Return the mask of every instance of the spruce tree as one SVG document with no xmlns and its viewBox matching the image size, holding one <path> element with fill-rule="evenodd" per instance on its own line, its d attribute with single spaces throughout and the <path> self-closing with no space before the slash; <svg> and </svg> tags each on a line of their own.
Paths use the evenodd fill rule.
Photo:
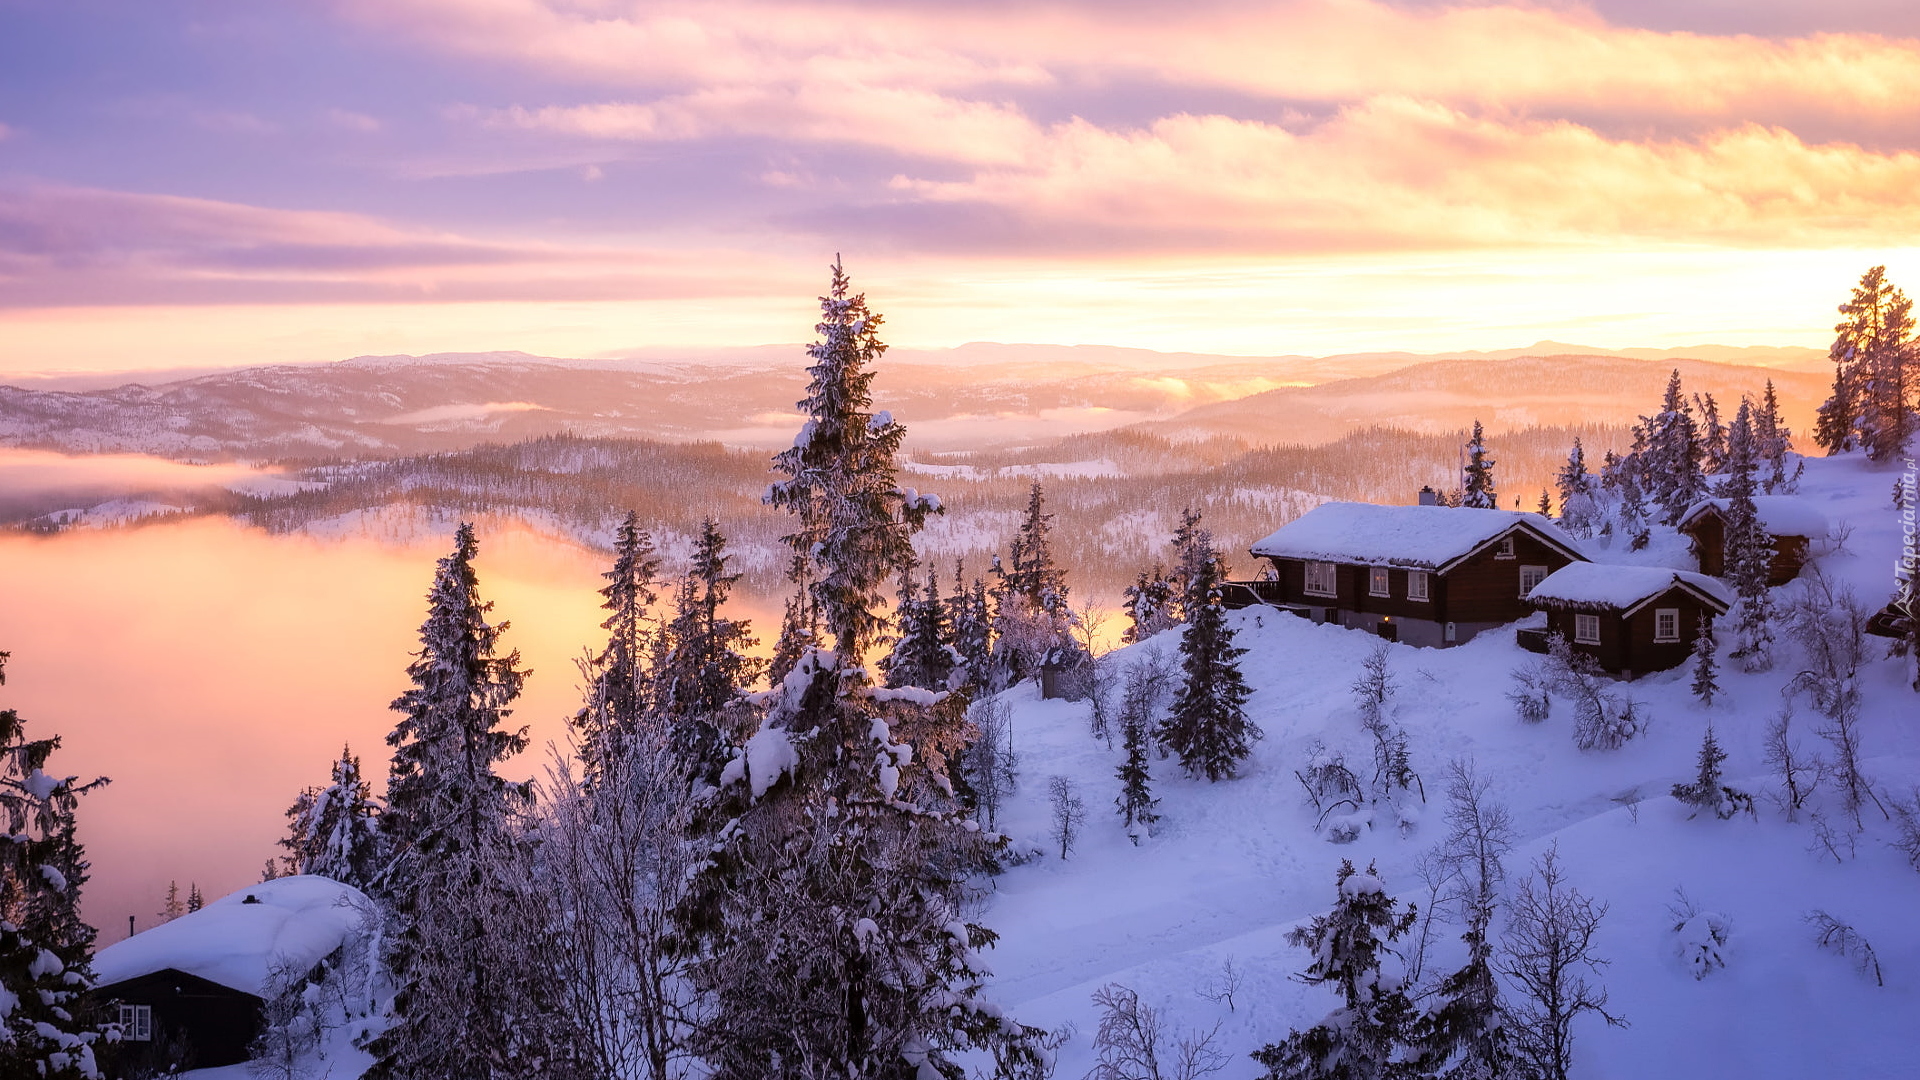
<svg viewBox="0 0 1920 1080">
<path fill-rule="evenodd" d="M 608 582 L 600 591 L 608 617 L 599 625 L 608 632 L 607 646 L 583 668 L 588 682 L 585 706 L 574 717 L 573 725 L 589 790 L 610 762 L 624 754 L 624 741 L 652 703 L 650 653 L 656 641 L 648 615 L 657 598 L 654 588 L 659 564 L 651 534 L 640 528 L 638 514 L 630 511 L 615 533 L 613 566 L 601 575 Z"/>
<path fill-rule="evenodd" d="M 803 556 L 795 554 L 787 576 L 796 586 L 785 602 L 781 627 L 769 665 L 768 676 L 771 686 L 778 687 L 806 652 L 820 644 L 821 628 L 806 576 L 807 561 Z"/>
<path fill-rule="evenodd" d="M 1544 487 L 1540 493 L 1536 508 L 1536 512 L 1542 517 L 1551 518 L 1552 514 L 1552 504 L 1550 494 Z"/>
<path fill-rule="evenodd" d="M 1009 685 L 1034 675 L 1057 651 L 1077 648 L 1071 633 L 1074 623 L 1064 571 L 1052 555 L 1053 515 L 1046 513 L 1043 488 L 1036 479 L 1031 485 L 1027 509 L 1017 533 L 1009 545 L 1009 557 L 1005 564 L 996 559 L 992 567 L 995 575 L 994 644 L 996 663 Z"/>
<path fill-rule="evenodd" d="M 1836 367 L 1833 392 L 1819 410 L 1814 440 L 1831 454 L 1862 446 L 1872 460 L 1882 460 L 1901 453 L 1914 424 L 1908 400 L 1911 377 L 1908 371 L 1914 322 L 1910 300 L 1886 279 L 1884 265 L 1867 270 L 1840 311 L 1844 318 L 1835 328 L 1836 338 L 1829 354 Z"/>
<path fill-rule="evenodd" d="M 279 843 L 289 852 L 285 859 L 289 872 L 319 875 L 361 889 L 370 888 L 381 867 L 382 854 L 377 823 L 377 805 L 362 774 L 359 759 L 344 745 L 341 756 L 333 763 L 328 787 L 307 789 L 288 810 L 289 832 Z"/>
<path fill-rule="evenodd" d="M 1449 1080 L 1520 1080 L 1510 1038 L 1507 1032 L 1501 991 L 1493 966 L 1493 953 L 1485 921 L 1472 921 L 1461 939 L 1467 944 L 1467 961 L 1435 987 L 1432 1006 L 1412 1022 L 1407 1039 L 1416 1056 L 1413 1076 Z"/>
<path fill-rule="evenodd" d="M 870 364 L 880 356 L 879 323 L 836 263 L 816 346 L 801 436 L 774 463 L 787 479 L 773 484 L 768 498 L 798 520 L 788 541 L 809 563 L 810 589 L 833 645 L 805 652 L 772 700 L 762 726 L 724 776 L 715 809 L 724 819 L 712 857 L 701 871 L 678 918 L 698 950 L 689 978 L 711 1007 L 694 1041 L 715 1080 L 800 1080 L 815 1077 L 963 1077 L 957 1054 L 976 1049 L 996 1058 L 1002 1073 L 1037 1074 L 1042 1065 L 1037 1032 L 1011 1021 L 978 997 L 986 975 L 975 956 L 995 935 L 965 918 L 970 877 L 992 865 L 995 841 L 961 808 L 952 778 L 970 734 L 961 698 L 922 690 L 873 688 L 861 665 L 883 629 L 878 589 L 912 558 L 911 537 L 938 501 L 897 488 L 895 458 L 904 429 L 887 414 L 870 414 Z"/>
<path fill-rule="evenodd" d="M 79 917 L 79 899 L 90 868 L 75 831 L 79 797 L 106 784 L 105 778 L 82 783 L 77 777 L 50 775 L 45 771 L 61 740 L 57 736 L 29 740 L 20 716 L 12 709 L 0 711 L 0 807 L 10 843 L 0 844 L 0 1003 L 0 1076 L 57 1080 L 99 1080 L 102 1074 L 94 1055 L 101 1033 L 84 1002 L 94 982 L 91 960 L 95 931 Z"/>
<path fill-rule="evenodd" d="M 1699 617 L 1696 637 L 1693 647 L 1693 677 L 1690 690 L 1704 705 L 1711 707 L 1715 697 L 1721 693 L 1717 680 L 1716 644 L 1713 636 L 1710 618 L 1703 614 Z"/>
<path fill-rule="evenodd" d="M 1556 475 L 1555 484 L 1560 510 L 1560 525 L 1578 538 L 1591 536 L 1596 523 L 1596 509 L 1593 498 L 1594 479 L 1589 474 L 1580 440 L 1576 437 L 1565 464 Z"/>
<path fill-rule="evenodd" d="M 1760 523 L 1754 499 L 1755 446 L 1752 432 L 1750 403 L 1743 402 L 1730 430 L 1728 462 L 1720 493 L 1726 501 L 1724 520 L 1725 573 L 1737 594 L 1736 644 L 1730 655 L 1748 672 L 1762 671 L 1771 666 L 1773 608 L 1769 583 L 1773 557 L 1772 540 Z"/>
<path fill-rule="evenodd" d="M 167 892 L 161 909 L 156 916 L 163 922 L 169 922 L 184 915 L 186 911 L 176 880 L 170 880 Z"/>
<path fill-rule="evenodd" d="M 930 567 L 923 592 L 918 594 L 910 571 L 903 571 L 899 601 L 896 607 L 899 635 L 891 652 L 880 663 L 889 687 L 915 686 L 933 689 L 947 689 L 959 662 L 949 621 L 948 604 L 940 598 L 936 575 Z"/>
<path fill-rule="evenodd" d="M 697 776 L 711 781 L 726 762 L 728 741 L 722 714 L 745 687 L 758 678 L 763 663 L 741 651 L 757 645 L 747 622 L 725 618 L 720 613 L 740 575 L 729 572 L 726 542 L 712 517 L 704 521 L 685 578 L 676 592 L 673 620 L 666 629 L 667 652 L 653 678 L 658 708 L 669 723 L 673 748 L 684 764 Z"/>
<path fill-rule="evenodd" d="M 1729 817 L 1730 813 L 1722 812 L 1724 802 L 1721 766 L 1726 758 L 1725 752 L 1719 747 L 1711 723 L 1706 728 L 1698 754 L 1696 778 L 1691 784 L 1674 784 L 1670 792 L 1675 799 L 1693 808 L 1696 814 L 1703 810 L 1712 810 L 1720 817 Z"/>
<path fill-rule="evenodd" d="M 1267 1068 L 1267 1080 L 1408 1080 L 1421 1074 L 1404 1049 L 1413 1008 L 1397 977 L 1382 968 L 1382 958 L 1413 924 L 1416 914 L 1412 907 L 1400 911 L 1373 866 L 1358 874 L 1350 861 L 1343 860 L 1337 876 L 1337 903 L 1333 910 L 1288 933 L 1289 943 L 1307 950 L 1314 959 L 1298 978 L 1309 985 L 1329 985 L 1340 995 L 1341 1003 L 1322 1023 L 1253 1053 L 1254 1059 Z"/>
<path fill-rule="evenodd" d="M 1638 437 L 1644 440 L 1644 449 L 1638 455 L 1637 469 L 1645 486 L 1645 492 L 1663 511 L 1662 522 L 1672 525 L 1708 492 L 1701 464 L 1704 454 L 1698 425 L 1683 391 L 1679 372 L 1676 368 L 1671 373 L 1659 413 L 1652 417 L 1643 417 Z"/>
<path fill-rule="evenodd" d="M 1727 430 L 1720 417 L 1719 405 L 1711 392 L 1704 395 L 1694 395 L 1694 403 L 1700 414 L 1699 432 L 1701 437 L 1702 471 L 1708 475 L 1718 473 L 1722 468 L 1727 452 Z"/>
<path fill-rule="evenodd" d="M 954 592 L 948 603 L 951 641 L 958 666 L 954 675 L 961 686 L 972 690 L 976 696 L 993 693 L 1005 687 L 993 682 L 993 650 L 991 614 L 987 588 L 983 579 L 975 578 L 970 587 L 965 584 L 964 563 L 955 563 Z"/>
<path fill-rule="evenodd" d="M 1125 829 L 1137 846 L 1141 837 L 1160 818 L 1155 809 L 1159 801 L 1151 794 L 1151 774 L 1148 754 L 1149 732 L 1149 703 L 1136 700 L 1135 687 L 1129 686 L 1127 698 L 1122 710 L 1123 751 L 1126 756 L 1117 773 L 1122 790 L 1116 801 Z"/>
<path fill-rule="evenodd" d="M 1162 565 L 1156 563 L 1151 569 L 1140 572 L 1135 583 L 1123 591 L 1124 607 L 1131 623 L 1120 638 L 1124 645 L 1143 641 L 1178 624 L 1173 584 Z"/>
<path fill-rule="evenodd" d="M 481 600 L 473 563 L 478 547 L 471 524 L 458 527 L 453 552 L 438 562 L 415 660 L 406 671 L 413 685 L 391 704 L 402 716 L 387 741 L 393 749 L 383 833 L 392 854 L 375 887 L 387 913 L 383 958 L 395 986 L 390 1027 L 369 1047 L 377 1058 L 368 1075 L 376 1080 L 440 1080 L 449 1076 L 481 1080 L 514 1074 L 509 1064 L 526 1056 L 511 972 L 494 950 L 487 928 L 506 900 L 488 864 L 509 844 L 509 815 L 529 798 L 528 788 L 497 777 L 493 766 L 527 747 L 527 731 L 502 729 L 525 680 L 517 651 L 498 656 L 499 638 L 508 625 L 487 622 L 492 603 Z"/>
<path fill-rule="evenodd" d="M 1466 447 L 1466 460 L 1462 474 L 1462 491 L 1461 506 L 1472 508 L 1498 509 L 1497 487 L 1493 472 L 1496 461 L 1487 454 L 1481 422 L 1475 419 L 1471 437 Z"/>
<path fill-rule="evenodd" d="M 1251 692 L 1238 668 L 1238 660 L 1247 651 L 1236 646 L 1220 600 L 1217 561 L 1210 559 L 1202 561 L 1195 600 L 1204 597 L 1204 602 L 1189 604 L 1190 617 L 1180 645 L 1184 680 L 1173 707 L 1156 734 L 1159 742 L 1175 753 L 1190 776 L 1205 775 L 1211 782 L 1231 777 L 1251 751 L 1251 743 L 1262 736 L 1260 729 L 1246 716 L 1245 703 Z M 1203 542 L 1210 551 L 1212 545 L 1210 537 Z"/>
<path fill-rule="evenodd" d="M 1787 486 L 1792 481 L 1786 474 L 1785 465 L 1786 455 L 1791 449 L 1791 430 L 1784 424 L 1773 380 L 1767 379 L 1760 407 L 1753 412 L 1753 423 L 1755 446 L 1759 459 L 1767 464 L 1768 470 L 1764 485 L 1765 492 L 1771 494 Z"/>
<path fill-rule="evenodd" d="M 204 898 L 196 883 L 191 882 L 187 902 L 187 912 L 191 913 L 200 910 L 204 905 Z"/>
</svg>

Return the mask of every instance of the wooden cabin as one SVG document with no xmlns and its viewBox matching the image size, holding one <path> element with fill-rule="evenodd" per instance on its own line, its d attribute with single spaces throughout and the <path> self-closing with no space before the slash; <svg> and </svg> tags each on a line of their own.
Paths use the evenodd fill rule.
<svg viewBox="0 0 1920 1080">
<path fill-rule="evenodd" d="M 1562 636 L 1575 651 L 1592 657 L 1602 669 L 1630 679 L 1639 674 L 1670 669 L 1685 663 L 1690 656 L 1703 615 L 1709 623 L 1729 610 L 1734 599 L 1725 585 L 1703 574 L 1667 568 L 1581 563 L 1558 569 L 1529 594 L 1529 604 L 1546 613 L 1546 634 Z"/>
<path fill-rule="evenodd" d="M 342 952 L 371 904 L 358 890 L 323 877 L 300 875 L 257 884 L 99 950 L 92 963 L 98 982 L 91 995 L 123 1033 L 114 1048 L 114 1072 L 157 1075 L 176 1070 L 239 1064 L 249 1059 L 251 1046 L 263 1030 L 266 1000 L 277 991 L 276 981 L 309 975 Z"/>
<path fill-rule="evenodd" d="M 1774 551 L 1768 582 L 1771 587 L 1792 581 L 1808 561 L 1813 543 L 1826 537 L 1830 526 L 1825 516 L 1806 501 L 1793 496 L 1762 495 L 1753 497 L 1759 526 L 1770 536 Z M 1707 499 L 1695 504 L 1678 521 L 1677 528 L 1689 537 L 1701 572 L 1717 577 L 1725 576 L 1726 499 Z"/>
<path fill-rule="evenodd" d="M 1540 515 L 1525 512 L 1426 505 L 1402 506 L 1338 502 L 1320 505 L 1252 546 L 1251 553 L 1272 564 L 1273 580 L 1241 584 L 1262 601 L 1322 622 L 1333 622 L 1411 644 L 1440 647 L 1465 642 L 1481 632 L 1527 617 L 1532 610 L 1523 599 L 1529 590 L 1558 569 L 1587 559 L 1578 543 Z"/>
</svg>

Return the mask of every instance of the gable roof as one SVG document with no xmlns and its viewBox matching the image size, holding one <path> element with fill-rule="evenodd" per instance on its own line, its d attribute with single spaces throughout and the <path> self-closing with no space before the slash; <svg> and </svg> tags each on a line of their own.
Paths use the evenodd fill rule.
<svg viewBox="0 0 1920 1080">
<path fill-rule="evenodd" d="M 177 970 L 258 997 L 269 997 L 275 967 L 285 966 L 306 972 L 341 946 L 355 930 L 370 902 L 358 889 L 319 876 L 298 875 L 255 884 L 98 951 L 92 967 L 101 988 L 164 970 Z M 258 903 L 245 903 L 247 896 L 257 897 Z"/>
<path fill-rule="evenodd" d="M 1756 495 L 1753 499 L 1757 520 L 1763 530 L 1772 536 L 1825 537 L 1830 527 L 1827 517 L 1803 498 L 1783 495 Z M 1710 511 L 1724 518 L 1730 500 L 1723 498 L 1711 498 L 1699 501 L 1687 510 L 1678 521 L 1677 527 L 1683 530 Z"/>
<path fill-rule="evenodd" d="M 1691 594 L 1717 615 L 1726 613 L 1733 603 L 1733 596 L 1723 584 L 1703 574 L 1663 567 L 1586 563 L 1574 563 L 1553 572 L 1527 594 L 1527 601 L 1537 607 L 1574 610 L 1617 611 L 1628 616 L 1677 587 Z"/>
<path fill-rule="evenodd" d="M 1578 563 L 1589 558 L 1574 540 L 1542 516 L 1529 512 L 1419 505 L 1390 506 L 1355 502 L 1330 502 L 1317 506 L 1250 547 L 1255 556 L 1378 565 L 1443 572 L 1517 528 Z"/>
</svg>

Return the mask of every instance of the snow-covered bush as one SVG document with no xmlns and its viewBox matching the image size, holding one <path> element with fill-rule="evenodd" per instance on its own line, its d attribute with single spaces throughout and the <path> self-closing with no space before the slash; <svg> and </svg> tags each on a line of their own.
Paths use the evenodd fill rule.
<svg viewBox="0 0 1920 1080">
<path fill-rule="evenodd" d="M 1612 690 L 1608 680 L 1591 657 L 1574 651 L 1562 636 L 1556 635 L 1550 640 L 1549 658 L 1543 668 L 1544 688 L 1571 700 L 1574 708 L 1574 737 L 1576 746 L 1583 750 L 1615 749 L 1645 732 L 1648 720 L 1641 704 Z"/>
<path fill-rule="evenodd" d="M 1540 723 L 1547 719 L 1550 714 L 1552 700 L 1546 672 L 1537 663 L 1514 668 L 1511 674 L 1511 685 L 1506 696 L 1514 705 L 1518 716 L 1524 723 Z"/>
<path fill-rule="evenodd" d="M 1701 910 L 1698 904 L 1681 889 L 1675 889 L 1675 902 L 1668 905 L 1674 920 L 1672 927 L 1673 945 L 1677 956 L 1696 980 L 1702 979 L 1713 970 L 1726 967 L 1726 955 L 1731 932 L 1731 920 L 1719 912 Z"/>
</svg>

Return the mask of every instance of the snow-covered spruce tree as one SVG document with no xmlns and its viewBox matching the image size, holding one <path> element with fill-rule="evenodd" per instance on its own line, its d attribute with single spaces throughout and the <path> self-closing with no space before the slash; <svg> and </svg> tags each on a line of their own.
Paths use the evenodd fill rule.
<svg viewBox="0 0 1920 1080">
<path fill-rule="evenodd" d="M 1044 512 L 1044 492 L 1037 479 L 1031 485 L 1028 506 L 1019 529 L 1010 543 L 1007 562 L 994 561 L 994 651 L 996 664 L 1004 673 L 1007 686 L 1037 674 L 1041 666 L 1064 651 L 1078 652 L 1072 632 L 1075 621 L 1064 571 L 1053 558 L 1050 536 L 1054 516 Z"/>
<path fill-rule="evenodd" d="M 1567 1080 L 1572 1061 L 1573 1021 L 1589 1012 L 1598 1015 L 1610 1025 L 1627 1027 L 1625 1020 L 1606 1011 L 1608 994 L 1587 980 L 1608 963 L 1595 954 L 1594 939 L 1608 906 L 1590 899 L 1566 883 L 1554 845 L 1536 860 L 1534 872 L 1520 882 L 1511 901 L 1497 969 L 1511 982 L 1506 1029 L 1527 1080 Z"/>
<path fill-rule="evenodd" d="M 0 709 L 0 805 L 11 842 L 0 845 L 0 1077 L 99 1080 L 103 1073 L 94 1055 L 102 1034 L 85 1002 L 94 980 L 90 965 L 95 931 L 79 917 L 79 898 L 90 868 L 75 827 L 79 797 L 108 783 L 104 778 L 82 783 L 74 776 L 58 777 L 44 771 L 61 740 L 56 736 L 30 740 L 16 711 Z"/>
<path fill-rule="evenodd" d="M 1341 1004 L 1319 1024 L 1253 1053 L 1253 1058 L 1267 1069 L 1267 1080 L 1392 1080 L 1419 1076 L 1416 1064 L 1408 1058 L 1404 1043 L 1413 1010 L 1396 973 L 1383 967 L 1383 956 L 1393 952 L 1390 946 L 1411 927 L 1417 915 L 1410 907 L 1403 912 L 1388 894 L 1374 866 L 1360 874 L 1344 859 L 1337 875 L 1338 902 L 1332 911 L 1288 933 L 1289 943 L 1307 950 L 1314 959 L 1298 978 L 1309 985 L 1331 985 L 1341 997 Z"/>
<path fill-rule="evenodd" d="M 658 710 L 668 719 L 675 749 L 699 778 L 711 783 L 729 758 L 730 735 L 724 713 L 744 688 L 759 678 L 763 662 L 743 652 L 757 644 L 746 621 L 726 618 L 720 613 L 740 575 L 729 572 L 725 540 L 712 517 L 704 521 L 684 581 L 676 591 L 674 615 L 666 630 L 667 652 L 653 680 Z"/>
<path fill-rule="evenodd" d="M 1723 784 L 1721 769 L 1727 755 L 1719 746 L 1710 723 L 1706 728 L 1697 758 L 1696 778 L 1692 783 L 1672 785 L 1671 794 L 1676 800 L 1691 807 L 1695 816 L 1704 811 L 1712 811 L 1718 818 L 1726 819 L 1743 809 L 1752 810 L 1752 798 Z"/>
<path fill-rule="evenodd" d="M 157 917 L 163 922 L 169 922 L 180 917 L 186 913 L 184 904 L 178 888 L 177 880 L 170 880 L 166 896 Z"/>
<path fill-rule="evenodd" d="M 1749 402 L 1743 401 L 1730 430 L 1726 474 L 1719 488 L 1727 502 L 1724 539 L 1725 571 L 1737 595 L 1736 643 L 1731 655 L 1745 671 L 1758 672 L 1771 667 L 1774 613 L 1769 584 L 1773 555 L 1772 540 L 1760 522 L 1754 500 L 1757 459 Z"/>
<path fill-rule="evenodd" d="M 959 698 L 917 688 L 875 689 L 861 665 L 884 629 L 879 590 L 912 557 L 911 538 L 938 501 L 897 487 L 895 458 L 905 430 L 888 415 L 870 413 L 870 364 L 880 356 L 879 322 L 835 263 L 802 411 L 808 419 L 793 447 L 774 459 L 785 478 L 770 487 L 767 500 L 796 518 L 787 542 L 809 561 L 810 589 L 833 648 L 810 650 L 768 696 L 765 722 L 721 780 L 717 848 L 699 872 L 678 919 L 700 950 L 688 974 L 710 1009 L 693 1042 L 716 1080 L 807 1080 L 811 1078 L 963 1077 L 954 1054 L 975 1048 L 994 1058 L 1000 1076 L 1036 1075 L 1044 1054 L 1039 1031 L 1013 1022 L 979 996 L 986 975 L 977 956 L 995 937 L 965 918 L 972 877 L 992 864 L 997 842 L 960 808 L 950 770 L 971 735 Z"/>
<path fill-rule="evenodd" d="M 1174 568 L 1169 576 L 1172 593 L 1173 614 L 1178 622 L 1190 621 L 1189 604 L 1205 603 L 1201 588 L 1202 563 L 1209 561 L 1220 564 L 1222 556 L 1212 542 L 1212 534 L 1203 527 L 1201 513 L 1189 507 L 1182 510 L 1180 524 L 1171 539 L 1171 546 L 1174 553 Z M 1223 579 L 1227 576 L 1224 565 L 1216 565 L 1217 577 Z"/>
<path fill-rule="evenodd" d="M 1173 582 L 1161 564 L 1156 563 L 1151 569 L 1142 571 L 1134 584 L 1123 590 L 1124 605 L 1131 625 L 1122 633 L 1122 644 L 1138 643 L 1179 624 Z"/>
<path fill-rule="evenodd" d="M 1791 489 L 1797 481 L 1797 476 L 1789 477 L 1786 472 L 1786 456 L 1791 450 L 1791 430 L 1784 424 L 1773 380 L 1767 379 L 1760 406 L 1753 413 L 1753 423 L 1755 444 L 1759 459 L 1767 465 L 1767 474 L 1763 483 L 1765 492 L 1770 494 Z"/>
<path fill-rule="evenodd" d="M 1717 680 L 1716 644 L 1709 619 L 1703 614 L 1699 619 L 1692 654 L 1692 673 L 1691 692 L 1703 705 L 1711 707 L 1716 696 L 1720 696 L 1722 692 Z"/>
<path fill-rule="evenodd" d="M 1189 620 L 1181 639 L 1180 651 L 1184 680 L 1170 712 L 1157 729 L 1156 740 L 1178 755 L 1189 776 L 1205 775 L 1211 782 L 1232 777 L 1263 732 L 1246 716 L 1245 703 L 1251 692 L 1237 665 L 1245 650 L 1236 646 L 1220 597 L 1217 560 L 1207 559 L 1201 566 L 1195 601 L 1188 604 Z"/>
<path fill-rule="evenodd" d="M 380 817 L 390 857 L 375 886 L 385 911 L 384 959 L 396 989 L 389 1028 L 372 1043 L 374 1080 L 437 1080 L 456 1076 L 476 1080 L 521 1074 L 531 1061 L 564 1073 L 541 1046 L 527 1044 L 539 1028 L 526 1024 L 517 987 L 520 972 L 504 963 L 491 940 L 490 927 L 510 899 L 492 864 L 512 841 L 508 818 L 528 797 L 527 787 L 498 778 L 492 767 L 526 747 L 526 732 L 502 729 L 526 677 L 516 653 L 496 654 L 506 624 L 489 624 L 473 566 L 478 546 L 470 523 L 459 526 L 453 552 L 439 561 L 420 635 L 421 648 L 407 672 L 414 685 L 391 704 L 402 716 L 387 740 L 393 751 L 385 813 Z"/>
<path fill-rule="evenodd" d="M 1699 414 L 1699 428 L 1702 459 L 1701 463 L 1702 473 L 1712 475 L 1721 471 L 1727 452 L 1727 429 L 1721 420 L 1719 406 L 1713 394 L 1709 392 L 1704 395 L 1696 394 L 1692 397 Z"/>
<path fill-rule="evenodd" d="M 1914 323 L 1911 301 L 1886 279 L 1884 265 L 1866 271 L 1847 302 L 1838 307 L 1844 319 L 1835 327 L 1836 339 L 1829 354 L 1836 366 L 1834 390 L 1819 410 L 1815 441 L 1831 454 L 1861 446 L 1872 460 L 1882 460 L 1899 455 L 1912 432 L 1910 354 Z"/>
<path fill-rule="evenodd" d="M 1149 832 L 1160 817 L 1155 808 L 1159 801 L 1151 794 L 1151 776 L 1148 748 L 1149 739 L 1147 710 L 1143 702 L 1138 704 L 1130 689 L 1121 720 L 1124 761 L 1117 771 L 1122 790 L 1116 801 L 1126 832 L 1136 846 L 1143 835 Z"/>
<path fill-rule="evenodd" d="M 1498 508 L 1498 491 L 1493 471 L 1496 461 L 1488 456 L 1481 422 L 1475 419 L 1471 437 L 1465 448 L 1466 458 L 1462 473 L 1462 499 L 1460 505 L 1464 507 L 1494 509 Z"/>
<path fill-rule="evenodd" d="M 952 676 L 959 686 L 973 691 L 976 695 L 993 693 L 1005 688 L 994 680 L 991 612 L 986 584 L 983 579 L 975 578 L 970 587 L 965 584 L 964 564 L 956 563 L 953 594 L 948 601 L 951 641 L 959 664 Z"/>
<path fill-rule="evenodd" d="M 327 787 L 307 789 L 287 812 L 289 831 L 279 844 L 288 850 L 287 861 L 289 872 L 320 875 L 364 890 L 370 887 L 383 862 L 377 820 L 378 806 L 361 771 L 360 761 L 345 745 L 340 756 L 333 764 Z"/>
<path fill-rule="evenodd" d="M 900 600 L 896 607 L 899 635 L 892 650 L 879 664 L 889 687 L 915 686 L 933 689 L 947 689 L 960 660 L 953 645 L 947 602 L 940 597 L 936 576 L 930 567 L 923 591 L 917 597 L 910 571 L 902 571 Z"/>
<path fill-rule="evenodd" d="M 572 722 L 588 788 L 608 763 L 623 754 L 621 743 L 652 703 L 650 655 L 654 647 L 655 628 L 649 622 L 650 611 L 657 598 L 654 588 L 660 564 L 650 532 L 640 529 L 638 513 L 630 512 L 615 532 L 613 566 L 601 575 L 608 583 L 599 590 L 608 616 L 600 627 L 608 632 L 607 644 L 600 653 L 582 666 L 588 689 L 583 706 Z"/>
<path fill-rule="evenodd" d="M 1594 496 L 1595 479 L 1589 474 L 1581 441 L 1576 436 L 1566 462 L 1556 474 L 1555 485 L 1560 511 L 1559 523 L 1573 535 L 1584 538 L 1592 535 L 1597 526 L 1599 513 Z"/>
<path fill-rule="evenodd" d="M 1640 432 L 1646 447 L 1639 455 L 1639 470 L 1647 494 L 1662 510 L 1661 520 L 1671 526 L 1708 492 L 1701 464 L 1704 454 L 1698 425 L 1682 389 L 1679 372 L 1676 368 L 1671 374 L 1660 410 L 1655 416 L 1642 418 Z"/>
<path fill-rule="evenodd" d="M 781 626 L 769 664 L 768 678 L 771 685 L 778 686 L 792 670 L 804 653 L 820 644 L 822 630 L 807 578 L 807 560 L 797 553 L 791 561 L 787 576 L 795 588 L 785 602 Z"/>
</svg>

